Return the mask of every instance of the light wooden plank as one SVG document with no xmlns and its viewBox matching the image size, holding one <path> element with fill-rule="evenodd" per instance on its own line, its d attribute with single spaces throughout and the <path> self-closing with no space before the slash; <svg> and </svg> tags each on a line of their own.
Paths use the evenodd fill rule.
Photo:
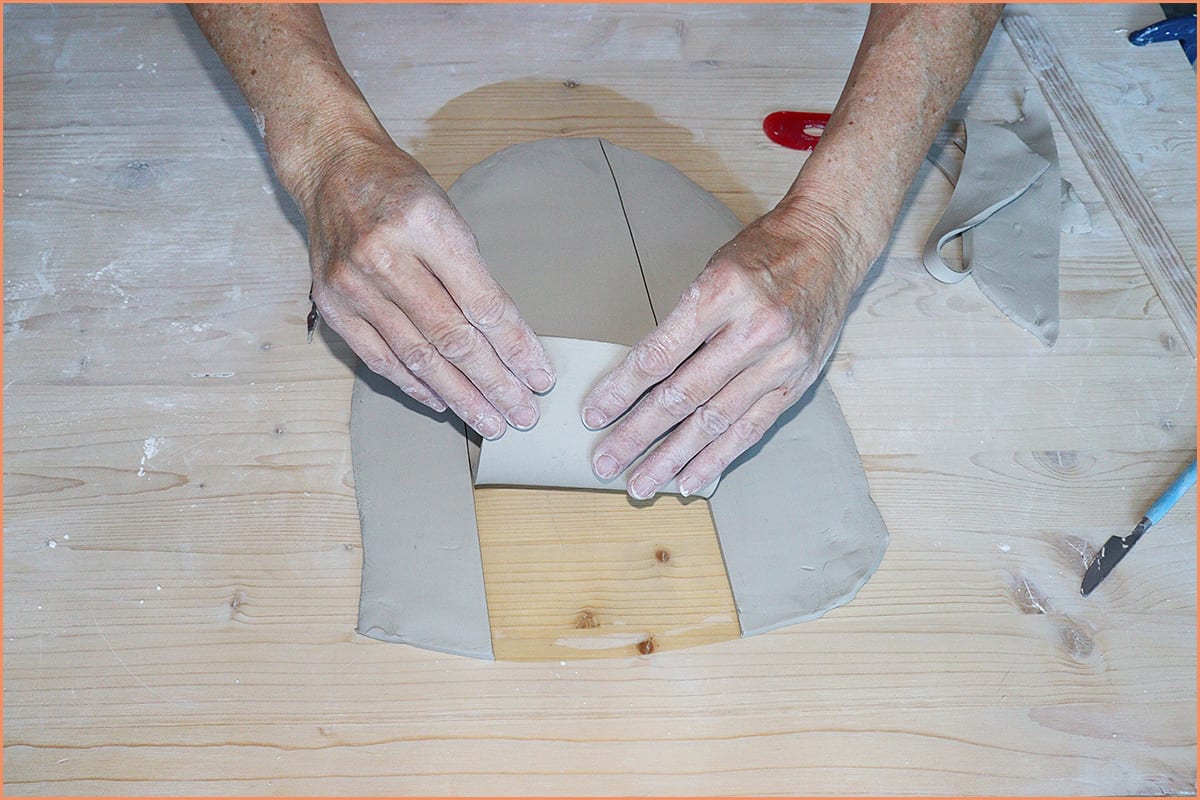
<svg viewBox="0 0 1200 800">
<path fill-rule="evenodd" d="M 621 493 L 495 488 L 476 490 L 476 507 L 495 657 L 499 660 L 550 660 L 643 655 L 737 638 L 740 632 L 729 584 L 706 500 L 683 501 L 673 496 L 635 504 Z"/>
</svg>

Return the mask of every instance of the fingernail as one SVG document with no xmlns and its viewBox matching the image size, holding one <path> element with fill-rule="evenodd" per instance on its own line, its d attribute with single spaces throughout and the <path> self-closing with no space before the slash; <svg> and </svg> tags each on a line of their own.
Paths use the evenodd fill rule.
<svg viewBox="0 0 1200 800">
<path fill-rule="evenodd" d="M 598 477 L 605 479 L 609 479 L 616 476 L 618 472 L 619 464 L 616 459 L 607 454 L 601 454 L 594 460 L 594 471 Z"/>
<path fill-rule="evenodd" d="M 494 417 L 484 417 L 479 420 L 474 428 L 486 439 L 496 439 L 502 434 L 505 426 L 501 420 Z"/>
<path fill-rule="evenodd" d="M 642 500 L 646 499 L 653 495 L 656 485 L 654 481 L 648 477 L 644 476 L 639 476 L 630 483 L 629 488 L 630 493 L 635 499 Z"/>
<path fill-rule="evenodd" d="M 509 418 L 513 425 L 520 429 L 525 430 L 532 428 L 537 421 L 538 416 L 535 408 L 531 406 L 521 405 L 510 412 Z"/>
<path fill-rule="evenodd" d="M 528 384 L 533 391 L 540 393 L 545 392 L 552 388 L 554 382 L 547 370 L 537 369 L 528 376 Z"/>
<path fill-rule="evenodd" d="M 588 407 L 583 410 L 583 421 L 586 427 L 593 430 L 601 428 L 606 424 L 606 417 L 599 409 L 592 407 Z"/>
<path fill-rule="evenodd" d="M 447 410 L 446 404 L 442 401 L 435 398 L 431 398 L 425 402 L 428 406 L 437 412 L 441 413 Z"/>
<path fill-rule="evenodd" d="M 697 482 L 694 478 L 689 477 L 678 480 L 677 488 L 682 497 L 689 497 L 692 493 L 698 489 Z"/>
</svg>

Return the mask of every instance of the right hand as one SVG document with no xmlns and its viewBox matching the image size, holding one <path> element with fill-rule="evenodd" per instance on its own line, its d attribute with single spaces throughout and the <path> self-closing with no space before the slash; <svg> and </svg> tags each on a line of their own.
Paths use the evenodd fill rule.
<svg viewBox="0 0 1200 800">
<path fill-rule="evenodd" d="M 502 287 L 491 277 L 480 255 L 475 238 L 447 196 L 421 165 L 391 142 L 358 141 L 323 160 L 300 202 L 308 223 L 314 301 L 324 322 L 340 334 L 371 370 L 391 380 L 408 395 L 438 412 L 449 408 L 486 439 L 499 438 L 510 424 L 522 430 L 532 427 L 539 417 L 535 393 L 547 392 L 554 384 L 554 371 L 540 343 Z"/>
</svg>

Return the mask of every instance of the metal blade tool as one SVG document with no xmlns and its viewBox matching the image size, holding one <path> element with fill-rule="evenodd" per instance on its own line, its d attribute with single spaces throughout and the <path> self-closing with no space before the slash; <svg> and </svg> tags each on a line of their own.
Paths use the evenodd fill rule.
<svg viewBox="0 0 1200 800">
<path fill-rule="evenodd" d="M 1081 594 L 1087 597 L 1124 557 L 1143 535 L 1148 530 L 1161 519 L 1197 481 L 1197 463 L 1194 459 L 1184 471 L 1152 505 L 1130 534 L 1123 536 L 1113 536 L 1109 538 L 1085 572 L 1081 587 Z"/>
</svg>

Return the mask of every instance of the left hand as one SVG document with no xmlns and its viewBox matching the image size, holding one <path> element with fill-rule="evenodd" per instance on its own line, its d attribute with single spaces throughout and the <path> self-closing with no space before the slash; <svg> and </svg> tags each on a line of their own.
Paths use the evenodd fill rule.
<svg viewBox="0 0 1200 800">
<path fill-rule="evenodd" d="M 674 478 L 684 497 L 710 484 L 738 456 L 757 442 L 785 410 L 795 403 L 814 382 L 832 350 L 852 295 L 868 265 L 860 240 L 839 221 L 848 217 L 822 211 L 801 213 L 781 205 L 748 226 L 717 252 L 670 315 L 584 398 L 583 423 L 592 430 L 604 427 L 633 407 L 604 438 L 592 455 L 593 472 L 604 480 L 622 473 L 654 440 L 677 425 L 628 476 L 629 495 L 645 500 Z"/>
</svg>

